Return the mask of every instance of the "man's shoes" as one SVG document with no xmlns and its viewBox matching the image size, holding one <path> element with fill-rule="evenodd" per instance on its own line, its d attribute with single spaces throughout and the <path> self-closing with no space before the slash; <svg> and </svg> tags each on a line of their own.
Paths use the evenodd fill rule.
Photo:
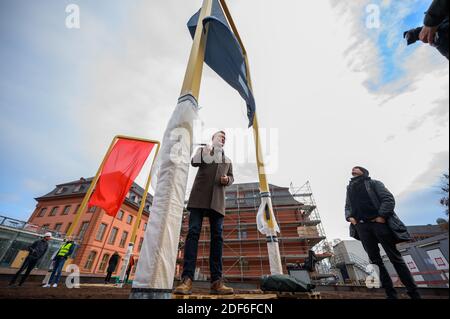
<svg viewBox="0 0 450 319">
<path fill-rule="evenodd" d="M 49 285 L 48 283 L 42 286 L 44 288 L 49 288 L 50 287 L 50 283 Z"/>
<path fill-rule="evenodd" d="M 55 283 L 52 285 L 53 288 L 57 288 L 58 285 Z"/>
<path fill-rule="evenodd" d="M 192 279 L 191 279 L 188 277 L 183 278 L 183 279 L 181 284 L 175 288 L 174 293 L 174 294 L 183 295 L 191 295 L 192 293 Z"/>
<path fill-rule="evenodd" d="M 221 279 L 214 281 L 211 285 L 210 294 L 217 295 L 230 295 L 234 294 L 234 289 L 230 287 L 225 286 L 223 279 Z"/>
</svg>

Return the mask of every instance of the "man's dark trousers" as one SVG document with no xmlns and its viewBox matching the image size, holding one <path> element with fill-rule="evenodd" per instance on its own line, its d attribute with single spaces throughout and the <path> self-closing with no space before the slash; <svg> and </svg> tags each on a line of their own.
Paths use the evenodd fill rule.
<svg viewBox="0 0 450 319">
<path fill-rule="evenodd" d="M 216 211 L 210 209 L 206 209 L 190 208 L 189 229 L 185 244 L 184 255 L 184 264 L 182 278 L 189 277 L 190 279 L 194 279 L 198 248 L 198 242 L 200 237 L 203 219 L 203 217 L 208 216 L 210 224 L 210 234 L 211 238 L 210 243 L 210 256 L 209 260 L 210 264 L 211 282 L 215 281 L 222 278 L 222 261 L 223 239 L 222 235 L 223 231 L 223 226 L 224 216 Z"/>
<path fill-rule="evenodd" d="M 31 272 L 35 267 L 38 261 L 38 259 L 27 256 L 18 272 L 16 273 L 12 279 L 9 284 L 12 285 L 15 283 L 19 275 L 25 270 L 26 270 L 21 279 L 19 283 L 20 287 L 25 281 L 28 277 Z"/>
<path fill-rule="evenodd" d="M 418 295 L 417 286 L 410 271 L 400 253 L 396 247 L 395 239 L 388 225 L 375 222 L 359 222 L 356 227 L 363 246 L 369 257 L 370 262 L 378 266 L 380 273 L 380 278 L 382 285 L 385 290 L 388 298 L 397 298 L 397 293 L 394 288 L 393 283 L 383 262 L 378 244 L 380 243 L 394 267 L 402 282 L 406 288 L 408 293 L 411 297 L 415 297 Z"/>
</svg>

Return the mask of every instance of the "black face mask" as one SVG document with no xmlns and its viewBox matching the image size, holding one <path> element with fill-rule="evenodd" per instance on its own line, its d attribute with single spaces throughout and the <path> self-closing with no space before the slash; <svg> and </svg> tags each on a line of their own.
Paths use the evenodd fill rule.
<svg viewBox="0 0 450 319">
<path fill-rule="evenodd" d="M 369 177 L 370 174 L 368 170 L 362 167 L 358 166 L 357 166 L 353 168 L 356 168 L 362 171 L 363 173 L 363 175 L 361 176 L 368 177 Z"/>
</svg>

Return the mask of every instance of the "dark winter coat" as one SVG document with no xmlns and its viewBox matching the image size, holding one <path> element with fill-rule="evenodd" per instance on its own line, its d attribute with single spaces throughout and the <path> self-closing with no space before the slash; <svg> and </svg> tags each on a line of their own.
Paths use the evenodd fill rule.
<svg viewBox="0 0 450 319">
<path fill-rule="evenodd" d="M 385 218 L 387 224 L 392 231 L 397 243 L 403 242 L 412 240 L 405 225 L 399 218 L 394 211 L 395 205 L 395 200 L 392 194 L 385 186 L 382 182 L 372 179 L 368 179 L 364 181 L 366 189 L 374 205 L 378 210 L 379 216 Z M 349 192 L 350 185 L 347 189 L 346 203 L 345 208 L 345 217 L 348 222 L 350 217 L 356 218 L 353 213 Z M 359 240 L 355 225 L 350 224 L 350 236 L 358 240 Z"/>
<path fill-rule="evenodd" d="M 445 18 L 449 17 L 449 1 L 447 0 L 434 0 L 426 13 L 424 21 L 424 25 L 430 27 L 435 27 L 442 23 L 443 22 Z"/>
</svg>

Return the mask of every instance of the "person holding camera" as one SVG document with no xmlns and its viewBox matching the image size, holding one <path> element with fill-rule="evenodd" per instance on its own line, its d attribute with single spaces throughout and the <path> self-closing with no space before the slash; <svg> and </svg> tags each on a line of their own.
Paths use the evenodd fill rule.
<svg viewBox="0 0 450 319">
<path fill-rule="evenodd" d="M 428 10 L 425 14 L 424 22 L 424 26 L 421 31 L 419 35 L 419 39 L 423 42 L 432 45 L 433 43 L 440 24 L 447 18 L 448 20 L 449 14 L 449 0 L 434 0 Z"/>
<path fill-rule="evenodd" d="M 427 12 L 425 13 L 424 26 L 409 30 L 404 32 L 403 36 L 407 41 L 407 45 L 411 45 L 420 40 L 425 43 L 427 43 L 434 47 L 444 56 L 449 60 L 449 5 L 448 0 L 434 0 Z"/>
</svg>

